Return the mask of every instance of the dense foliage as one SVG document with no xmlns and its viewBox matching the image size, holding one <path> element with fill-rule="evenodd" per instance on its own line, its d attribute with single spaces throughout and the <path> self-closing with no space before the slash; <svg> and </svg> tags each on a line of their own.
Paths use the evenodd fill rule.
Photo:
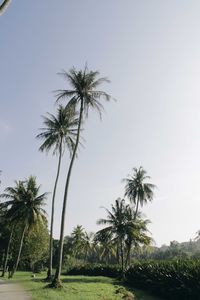
<svg viewBox="0 0 200 300">
<path fill-rule="evenodd" d="M 160 247 L 150 246 L 146 247 L 146 246 L 135 249 L 134 253 L 133 253 L 132 257 L 139 260 L 167 260 L 188 259 L 199 259 L 200 257 L 200 241 L 199 237 L 194 239 L 190 239 L 190 241 L 180 243 L 176 241 L 171 241 L 169 246 L 165 245 L 163 245 Z"/>
<path fill-rule="evenodd" d="M 196 260 L 181 260 L 177 261 L 163 261 L 157 262 L 153 261 L 145 262 L 139 262 L 131 266 L 126 273 L 126 280 L 131 286 L 136 287 L 147 290 L 153 293 L 161 296 L 165 299 L 179 299 L 196 300 L 200 299 L 200 262 Z"/>
<path fill-rule="evenodd" d="M 197 260 L 181 260 L 177 261 L 157 261 L 135 262 L 125 273 L 125 279 L 127 284 L 132 287 L 148 291 L 165 299 L 172 300 L 179 299 L 184 300 L 196 300 L 200 299 L 200 262 Z M 106 276 L 114 278 L 119 278 L 121 275 L 121 266 L 115 265 L 87 264 L 74 267 L 63 274 L 68 275 L 74 275 L 97 276 Z"/>
<path fill-rule="evenodd" d="M 87 265 L 82 265 L 73 267 L 73 268 L 63 274 L 68 275 L 76 275 L 95 276 L 104 276 L 109 277 L 116 278 L 121 276 L 121 270 L 120 266 L 116 265 L 110 265 L 92 264 L 85 264 Z"/>
</svg>

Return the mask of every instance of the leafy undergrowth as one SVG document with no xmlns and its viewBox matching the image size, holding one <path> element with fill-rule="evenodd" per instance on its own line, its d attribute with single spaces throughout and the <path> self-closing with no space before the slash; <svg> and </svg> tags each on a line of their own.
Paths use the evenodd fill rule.
<svg viewBox="0 0 200 300">
<path fill-rule="evenodd" d="M 100 277 L 78 276 L 62 276 L 63 289 L 57 290 L 46 288 L 47 284 L 41 280 L 45 278 L 45 274 L 37 274 L 35 278 L 31 277 L 32 273 L 26 272 L 17 272 L 12 280 L 20 283 L 32 297 L 33 300 L 74 300 L 122 300 L 120 299 L 129 300 L 160 300 L 146 295 L 140 291 L 135 291 L 134 296 L 117 282 L 114 279 L 106 277 Z"/>
</svg>

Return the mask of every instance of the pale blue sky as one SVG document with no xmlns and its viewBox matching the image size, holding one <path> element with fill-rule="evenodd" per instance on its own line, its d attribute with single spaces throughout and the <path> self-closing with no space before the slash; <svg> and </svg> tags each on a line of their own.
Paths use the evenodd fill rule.
<svg viewBox="0 0 200 300">
<path fill-rule="evenodd" d="M 158 245 L 174 240 L 183 241 L 193 238 L 200 227 L 200 197 L 199 193 L 200 169 L 200 1 L 170 0 L 165 1 L 155 0 L 72 0 L 37 0 L 33 1 L 21 0 L 13 0 L 7 11 L 0 18 L 0 81 L 1 85 L 0 92 L 1 105 L 0 116 L 0 139 L 2 179 L 2 189 L 8 185 L 12 185 L 14 180 L 24 179 L 31 174 L 36 175 L 42 186 L 42 191 L 52 191 L 57 162 L 56 158 L 38 152 L 39 142 L 34 138 L 42 124 L 41 114 L 55 111 L 55 100 L 52 91 L 66 86 L 64 80 L 57 75 L 61 69 L 69 70 L 72 66 L 80 69 L 87 63 L 90 69 L 99 70 L 102 76 L 108 76 L 112 83 L 102 87 L 119 101 L 106 104 L 102 123 L 92 111 L 85 126 L 84 136 L 86 140 L 85 148 L 81 150 L 74 167 L 69 196 L 67 215 L 66 233 L 70 232 L 75 225 L 81 224 L 89 231 L 97 230 L 96 220 L 105 215 L 101 206 L 109 207 L 117 197 L 124 195 L 124 184 L 120 181 L 131 172 L 132 167 L 144 166 L 158 188 L 153 203 L 146 206 L 143 211 L 152 222 L 150 229 L 155 240 Z M 64 181 L 69 160 L 66 154 L 63 163 L 62 174 L 58 191 L 55 236 L 58 236 L 60 224 L 59 219 L 62 202 Z M 50 213 L 50 204 L 46 208 Z"/>
</svg>

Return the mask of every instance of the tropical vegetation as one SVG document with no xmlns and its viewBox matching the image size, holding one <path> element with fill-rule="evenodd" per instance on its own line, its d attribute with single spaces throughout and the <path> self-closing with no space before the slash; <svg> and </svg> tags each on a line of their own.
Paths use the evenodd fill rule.
<svg viewBox="0 0 200 300">
<path fill-rule="evenodd" d="M 5 189 L 5 193 L 1 194 L 0 197 L 7 200 L 1 205 L 5 210 L 4 218 L 11 224 L 10 229 L 10 233 L 5 258 L 3 270 L 3 277 L 7 268 L 8 257 L 10 248 L 11 241 L 13 236 L 14 229 L 17 225 L 18 232 L 18 236 L 20 236 L 17 254 L 16 256 L 15 263 L 13 260 L 12 263 L 10 277 L 12 277 L 17 270 L 20 259 L 25 236 L 26 232 L 30 231 L 39 224 L 47 222 L 46 217 L 46 212 L 42 207 L 47 196 L 47 192 L 39 195 L 40 186 L 37 185 L 35 177 L 31 176 L 25 181 L 16 181 L 14 187 L 8 187 Z"/>
<path fill-rule="evenodd" d="M 99 71 L 89 71 L 87 66 L 82 70 L 77 71 L 74 67 L 68 73 L 64 71 L 60 74 L 66 79 L 70 86 L 70 89 L 58 90 L 57 95 L 57 101 L 63 100 L 67 100 L 67 108 L 72 108 L 75 112 L 78 108 L 79 114 L 79 118 L 78 123 L 76 140 L 70 162 L 65 185 L 63 204 L 61 222 L 60 230 L 59 251 L 59 256 L 55 275 L 51 285 L 53 287 L 60 287 L 61 285 L 60 278 L 62 265 L 63 253 L 64 230 L 65 228 L 66 211 L 67 199 L 71 174 L 79 143 L 82 126 L 85 117 L 88 117 L 89 109 L 94 109 L 98 111 L 100 116 L 103 108 L 103 104 L 99 101 L 103 98 L 108 101 L 110 100 L 110 95 L 103 91 L 98 89 L 99 85 L 105 82 L 109 82 L 107 78 L 99 78 Z"/>
<path fill-rule="evenodd" d="M 48 114 L 48 117 L 43 117 L 44 123 L 45 128 L 41 128 L 42 133 L 38 134 L 36 138 L 44 140 L 39 149 L 40 151 L 44 151 L 48 152 L 53 148 L 53 154 L 58 154 L 58 161 L 57 172 L 53 190 L 52 200 L 51 217 L 50 231 L 49 250 L 49 266 L 47 274 L 47 280 L 52 279 L 52 270 L 53 248 L 53 233 L 54 219 L 55 199 L 57 187 L 60 171 L 62 156 L 66 147 L 69 151 L 70 154 L 72 154 L 75 145 L 75 141 L 77 133 L 77 129 L 76 128 L 78 124 L 78 120 L 74 111 L 73 107 L 64 107 L 59 104 L 56 117 L 52 114 Z"/>
<path fill-rule="evenodd" d="M 200 287 L 199 281 L 200 275 L 200 231 L 197 231 L 196 236 L 188 242 L 180 243 L 173 241 L 167 246 L 156 247 L 148 228 L 150 221 L 141 211 L 143 206 L 153 201 L 156 186 L 150 181 L 150 177 L 142 166 L 133 168 L 133 174 L 124 179 L 124 198 L 117 198 L 110 207 L 104 207 L 106 215 L 100 217 L 96 222 L 100 226 L 97 232 L 89 232 L 80 224 L 74 227 L 71 233 L 65 237 L 66 210 L 71 177 L 75 159 L 77 159 L 80 148 L 85 121 L 89 115 L 90 110 L 96 110 L 101 117 L 103 106 L 102 100 L 109 101 L 111 96 L 99 88 L 101 84 L 110 82 L 106 77 L 100 77 L 99 71 L 91 71 L 86 67 L 82 70 L 70 69 L 69 72 L 64 71 L 59 74 L 66 80 L 66 88 L 56 91 L 56 100 L 57 110 L 55 114 L 49 113 L 43 117 L 43 125 L 37 137 L 41 142 L 39 150 L 57 156 L 57 168 L 52 193 L 50 227 L 44 206 L 48 193 L 40 193 L 40 185 L 37 184 L 36 177 L 32 176 L 23 180 L 16 180 L 13 186 L 8 186 L 0 195 L 0 263 L 3 278 L 9 271 L 8 277 L 12 278 L 18 269 L 38 273 L 42 271 L 47 271 L 46 279 L 52 282 L 46 287 L 60 288 L 67 285 L 72 280 L 68 276 L 105 276 L 111 279 L 98 279 L 99 285 L 102 281 L 117 280 L 134 288 L 143 289 L 167 299 L 199 299 Z M 59 240 L 54 238 L 54 226 L 55 206 L 57 198 L 57 190 L 64 154 L 68 157 L 68 168 L 65 174 L 65 181 Z M 135 299 L 133 295 L 120 288 L 113 299 Z M 85 283 L 90 282 L 90 278 L 85 278 Z M 102 296 L 111 297 L 109 293 Z M 64 277 L 61 283 L 62 272 Z M 78 279 L 81 283 L 84 279 Z"/>
</svg>

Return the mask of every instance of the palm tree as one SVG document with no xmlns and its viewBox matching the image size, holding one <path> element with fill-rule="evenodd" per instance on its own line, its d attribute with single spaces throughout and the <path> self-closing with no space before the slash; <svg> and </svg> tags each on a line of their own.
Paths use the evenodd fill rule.
<svg viewBox="0 0 200 300">
<path fill-rule="evenodd" d="M 138 212 L 136 220 L 135 217 L 135 212 L 133 208 L 129 206 L 127 206 L 126 211 L 126 237 L 125 239 L 126 251 L 125 268 L 127 268 L 129 264 L 130 266 L 131 250 L 133 245 L 136 249 L 142 245 L 150 245 L 152 241 L 152 238 L 148 235 L 147 234 L 148 232 L 147 225 L 151 222 L 147 219 L 142 219 L 141 213 Z"/>
<path fill-rule="evenodd" d="M 117 245 L 121 263 L 122 273 L 124 273 L 124 247 L 126 232 L 126 214 L 127 206 L 124 199 L 119 198 L 115 201 L 115 205 L 111 205 L 111 211 L 105 208 L 108 215 L 107 214 L 107 219 L 102 219 L 102 218 L 97 221 L 97 224 L 102 225 L 109 225 L 105 228 L 104 228 L 97 232 L 98 235 L 99 233 L 106 234 L 110 234 L 110 235 Z"/>
<path fill-rule="evenodd" d="M 105 229 L 98 231 L 95 235 L 94 240 L 94 244 L 97 251 L 96 251 L 98 255 L 98 259 L 99 259 L 101 263 L 102 261 L 107 264 L 110 263 L 110 262 L 112 258 L 117 259 L 117 263 L 119 264 L 119 257 L 116 245 L 116 242 L 113 238 L 113 233 L 107 230 L 103 230 Z"/>
<path fill-rule="evenodd" d="M 135 214 L 135 220 L 136 218 L 138 213 L 139 205 L 143 206 L 144 203 L 145 205 L 148 201 L 152 201 L 154 195 L 153 191 L 156 186 L 153 184 L 145 182 L 146 179 L 150 179 L 150 176 L 146 176 L 147 172 L 140 165 L 139 169 L 135 168 L 133 168 L 133 175 L 129 175 L 129 177 L 122 180 L 126 182 L 125 189 L 125 197 L 127 196 L 130 200 L 130 201 L 136 205 Z"/>
<path fill-rule="evenodd" d="M 84 255 L 84 261 L 86 262 L 89 256 L 90 259 L 90 253 L 91 255 L 94 250 L 94 244 L 93 240 L 94 236 L 94 233 L 90 232 L 89 233 L 85 231 L 84 233 L 83 242 L 83 248 L 82 248 Z"/>
<path fill-rule="evenodd" d="M 81 225 L 77 225 L 73 230 L 71 236 L 72 249 L 73 255 L 76 258 L 80 257 L 83 252 L 84 238 L 85 236 L 84 229 Z"/>
<path fill-rule="evenodd" d="M 57 101 L 64 99 L 67 99 L 68 101 L 67 107 L 72 107 L 76 109 L 79 107 L 79 119 L 78 128 L 75 146 L 73 152 L 70 163 L 67 175 L 65 187 L 61 221 L 60 237 L 59 246 L 59 258 L 54 279 L 51 286 L 54 287 L 61 287 L 61 283 L 60 278 L 62 262 L 63 250 L 64 229 L 67 200 L 68 191 L 72 169 L 76 155 L 80 137 L 80 133 L 82 126 L 84 116 L 88 117 L 88 112 L 90 108 L 96 109 L 101 117 L 101 113 L 103 106 L 100 101 L 102 97 L 103 98 L 108 101 L 110 100 L 110 96 L 103 91 L 97 89 L 99 85 L 105 82 L 109 82 L 107 78 L 98 78 L 100 72 L 96 71 L 89 71 L 86 66 L 82 72 L 82 70 L 78 71 L 73 67 L 68 73 L 64 71 L 60 74 L 70 83 L 71 89 L 59 90 L 57 96 Z"/>
<path fill-rule="evenodd" d="M 4 194 L 1 195 L 1 197 L 8 199 L 5 203 L 5 207 L 8 207 L 7 218 L 10 220 L 11 224 L 15 224 L 15 222 L 19 223 L 23 225 L 17 259 L 12 271 L 11 278 L 17 270 L 20 259 L 24 238 L 26 231 L 29 230 L 39 222 L 46 222 L 46 212 L 42 207 L 44 204 L 44 200 L 46 199 L 47 193 L 44 193 L 38 196 L 39 192 L 40 186 L 37 186 L 36 177 L 30 176 L 27 180 L 15 182 L 16 187 L 7 187 Z"/>
<path fill-rule="evenodd" d="M 39 149 L 42 153 L 44 151 L 48 152 L 53 149 L 53 155 L 57 153 L 59 157 L 58 159 L 58 163 L 56 177 L 54 185 L 52 200 L 51 219 L 50 231 L 49 252 L 49 266 L 47 274 L 47 280 L 52 279 L 52 271 L 53 249 L 53 237 L 54 215 L 55 199 L 58 181 L 60 172 L 61 162 L 62 157 L 65 147 L 67 147 L 71 155 L 75 144 L 75 140 L 77 132 L 78 119 L 77 118 L 73 108 L 65 108 L 60 105 L 57 111 L 57 116 L 51 115 L 53 114 L 48 114 L 48 117 L 43 117 L 45 128 L 40 128 L 43 132 L 37 135 L 37 138 L 44 140 L 42 144 Z"/>
<path fill-rule="evenodd" d="M 97 235 L 101 234 L 104 235 L 110 235 L 111 241 L 115 242 L 117 246 L 117 252 L 119 253 L 121 266 L 122 270 L 122 275 L 124 274 L 124 270 L 127 266 L 129 261 L 131 248 L 134 242 L 135 245 L 146 244 L 150 243 L 151 239 L 150 237 L 146 235 L 148 220 L 143 220 L 140 218 L 135 219 L 135 212 L 130 205 L 126 204 L 124 199 L 119 198 L 115 201 L 115 205 L 111 205 L 111 212 L 107 208 L 106 210 L 108 214 L 106 219 L 98 219 L 97 224 L 109 225 L 97 232 Z"/>
<path fill-rule="evenodd" d="M 11 1 L 12 0 L 4 0 L 0 5 L 0 15 L 4 13 L 4 12 L 7 8 Z"/>
</svg>

